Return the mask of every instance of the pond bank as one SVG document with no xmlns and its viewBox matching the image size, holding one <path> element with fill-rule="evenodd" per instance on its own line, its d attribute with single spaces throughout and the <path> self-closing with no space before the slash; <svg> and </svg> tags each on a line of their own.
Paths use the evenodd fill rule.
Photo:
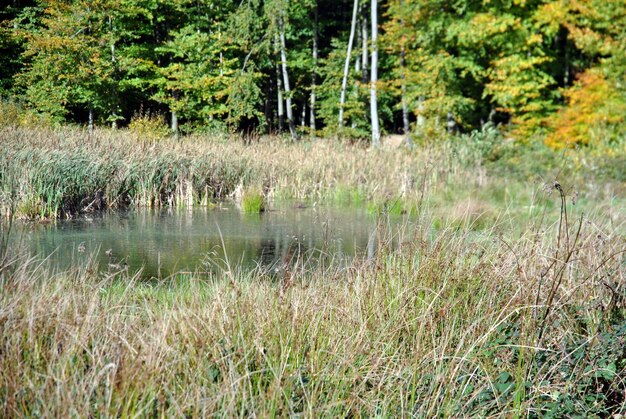
<svg viewBox="0 0 626 419">
<path fill-rule="evenodd" d="M 560 161 L 560 153 L 545 154 L 520 153 L 521 148 L 510 144 L 496 145 L 486 149 L 483 143 L 450 141 L 408 150 L 372 150 L 331 140 L 319 140 L 294 144 L 276 139 L 267 139 L 248 145 L 225 136 L 197 136 L 147 143 L 125 131 L 97 130 L 92 134 L 79 128 L 35 129 L 5 127 L 0 130 L 0 210 L 5 217 L 13 210 L 16 218 L 37 219 L 67 218 L 104 209 L 209 206 L 219 200 L 231 198 L 239 203 L 246 195 L 252 197 L 257 211 L 273 199 L 292 198 L 311 203 L 357 204 L 367 206 L 374 212 L 418 213 L 428 206 L 444 207 L 456 213 L 469 206 L 483 213 L 491 213 L 489 222 L 493 222 L 493 208 L 517 208 L 537 204 L 537 190 L 557 177 L 570 192 L 580 191 L 580 202 L 605 200 L 624 190 L 624 183 L 617 179 L 596 180 L 590 168 L 597 167 L 592 159 Z M 581 160 L 590 167 L 578 165 Z"/>
</svg>

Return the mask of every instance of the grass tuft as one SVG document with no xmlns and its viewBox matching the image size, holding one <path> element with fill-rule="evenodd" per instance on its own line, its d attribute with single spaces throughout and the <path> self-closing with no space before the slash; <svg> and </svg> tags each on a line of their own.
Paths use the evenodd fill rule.
<svg viewBox="0 0 626 419">
<path fill-rule="evenodd" d="M 254 190 L 249 190 L 244 192 L 241 199 L 242 199 L 241 206 L 243 212 L 250 213 L 260 213 L 265 211 L 265 199 L 261 192 Z"/>
<path fill-rule="evenodd" d="M 560 218 L 514 240 L 473 234 L 467 223 L 432 234 L 430 218 L 423 218 L 396 236 L 386 232 L 383 222 L 373 238 L 377 252 L 350 262 L 302 270 L 297 265 L 283 269 L 277 279 L 262 271 L 243 272 L 235 269 L 210 278 L 186 274 L 147 283 L 126 273 L 99 273 L 91 266 L 59 272 L 49 271 L 35 260 L 22 258 L 0 273 L 0 295 L 0 413 L 4 416 L 204 416 L 292 416 L 296 415 L 355 416 L 604 416 L 625 413 L 626 355 L 623 350 L 626 322 L 623 226 L 579 217 L 564 206 Z"/>
</svg>

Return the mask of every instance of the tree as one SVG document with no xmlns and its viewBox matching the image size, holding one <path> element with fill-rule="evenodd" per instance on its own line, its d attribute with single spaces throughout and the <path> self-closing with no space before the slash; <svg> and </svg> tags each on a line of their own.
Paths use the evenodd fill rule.
<svg viewBox="0 0 626 419">
<path fill-rule="evenodd" d="M 229 49 L 221 43 L 219 32 L 209 33 L 203 32 L 192 25 L 188 25 L 179 30 L 172 33 L 172 38 L 157 50 L 162 53 L 168 53 L 171 58 L 167 66 L 158 68 L 158 72 L 161 76 L 157 93 L 153 96 L 155 100 L 167 104 L 175 118 L 179 115 L 191 121 L 197 121 L 205 125 L 215 126 L 220 124 L 214 121 L 224 119 L 228 112 L 226 105 L 226 98 L 236 70 L 233 67 L 237 60 L 224 58 Z M 172 124 L 172 129 L 176 132 L 176 127 Z"/>
<path fill-rule="evenodd" d="M 86 106 L 91 117 L 95 106 L 101 105 L 102 82 L 110 76 L 111 71 L 100 58 L 102 52 L 99 46 L 98 39 L 102 34 L 101 28 L 104 23 L 96 21 L 94 14 L 83 5 L 66 3 L 59 1 L 51 1 L 45 10 L 39 25 L 26 28 L 20 28 L 19 32 L 27 42 L 23 57 L 28 62 L 24 72 L 19 75 L 18 82 L 25 90 L 25 99 L 37 109 L 57 118 L 63 118 L 69 111 L 67 107 L 78 104 Z"/>
<path fill-rule="evenodd" d="M 3 10 L 0 10 L 0 97 L 10 97 L 14 82 L 14 77 L 21 69 L 23 65 L 22 57 L 23 49 L 23 44 L 16 34 L 15 30 L 18 26 L 18 16 L 22 16 L 25 21 L 28 17 L 34 17 L 39 11 L 27 2 L 21 2 L 14 0 L 10 6 L 6 6 Z"/>
<path fill-rule="evenodd" d="M 378 77 L 378 48 L 377 44 L 378 28 L 377 6 L 378 0 L 371 0 L 371 16 L 372 38 L 371 67 L 370 71 L 371 75 L 370 84 L 370 109 L 372 132 L 372 145 L 375 147 L 379 147 L 380 143 L 380 132 L 378 114 L 377 85 Z"/>
<path fill-rule="evenodd" d="M 283 80 L 286 98 L 286 109 L 287 119 L 292 139 L 295 143 L 298 139 L 298 135 L 296 129 L 293 115 L 292 100 L 291 95 L 292 95 L 287 64 L 286 45 L 285 38 L 284 19 L 282 13 L 278 18 L 278 34 L 280 41 L 280 51 Z"/>
<path fill-rule="evenodd" d="M 359 1 L 358 0 L 354 0 L 353 6 L 353 10 L 351 22 L 351 26 L 344 68 L 341 89 L 339 108 L 339 114 L 338 118 L 339 128 L 343 127 L 344 108 L 347 85 L 348 75 L 350 67 L 351 53 L 354 41 L 356 26 Z"/>
<path fill-rule="evenodd" d="M 310 110 L 310 132 L 314 137 L 316 134 L 316 99 L 317 77 L 317 72 L 319 53 L 319 20 L 318 3 L 317 0 L 315 1 L 314 16 L 313 43 L 312 50 L 313 68 L 311 74 Z"/>
<path fill-rule="evenodd" d="M 626 133 L 624 128 L 626 109 L 626 33 L 623 29 L 626 25 L 626 4 L 618 1 L 578 0 L 573 2 L 555 1 L 542 5 L 537 12 L 537 20 L 545 32 L 555 34 L 562 33 L 565 40 L 563 48 L 567 48 L 568 64 L 569 71 L 575 73 L 581 69 L 587 67 L 584 72 L 579 72 L 572 85 L 563 90 L 567 105 L 546 120 L 549 131 L 545 143 L 556 148 L 575 145 L 601 145 L 619 141 Z"/>
<path fill-rule="evenodd" d="M 562 123 L 553 121 L 567 113 L 554 113 L 564 105 L 584 110 L 577 98 L 585 93 L 617 92 L 605 98 L 619 108 L 626 75 L 625 6 L 622 0 L 551 0 L 500 2 L 494 1 L 390 0 L 380 3 L 354 0 L 337 7 L 328 0 L 249 0 L 241 2 L 213 0 L 13 0 L 14 7 L 0 11 L 0 52 L 0 94 L 21 97 L 28 105 L 61 121 L 107 122 L 114 126 L 141 110 L 170 114 L 173 131 L 207 128 L 246 130 L 280 126 L 285 113 L 292 138 L 298 138 L 297 124 L 302 132 L 371 139 L 374 145 L 383 130 L 401 130 L 407 138 L 412 121 L 422 136 L 445 136 L 446 126 L 450 131 L 474 129 L 487 120 L 511 126 L 510 132 L 524 138 L 533 133 L 562 131 Z"/>
</svg>

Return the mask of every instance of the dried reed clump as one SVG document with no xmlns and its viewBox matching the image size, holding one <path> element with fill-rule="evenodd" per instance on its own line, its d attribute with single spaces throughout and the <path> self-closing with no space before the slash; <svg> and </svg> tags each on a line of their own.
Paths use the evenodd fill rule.
<svg viewBox="0 0 626 419">
<path fill-rule="evenodd" d="M 51 218 L 102 209 L 127 206 L 206 205 L 212 200 L 225 197 L 241 179 L 249 179 L 252 169 L 245 158 L 223 159 L 224 149 L 222 144 L 214 148 L 202 147 L 199 142 L 182 145 L 170 140 L 164 140 L 157 144 L 137 143 L 133 137 L 125 134 L 108 131 L 96 131 L 91 135 L 81 130 L 43 131 L 26 130 L 19 128 L 4 128 L 1 132 L 0 154 L 6 163 L 3 167 L 4 176 L 0 178 L 3 194 L 15 190 L 19 216 L 31 218 Z M 8 185 L 8 179 L 12 179 L 13 184 Z"/>
<path fill-rule="evenodd" d="M 444 216 L 462 211 L 454 204 L 470 197 L 493 204 L 497 195 L 502 195 L 500 206 L 506 205 L 508 210 L 532 216 L 522 206 L 536 206 L 535 196 L 525 180 L 500 179 L 481 166 L 482 156 L 470 142 L 464 146 L 448 142 L 406 150 L 370 150 L 335 141 L 323 140 L 299 144 L 285 144 L 275 139 L 263 138 L 247 146 L 235 137 L 196 135 L 186 136 L 176 140 L 170 137 L 155 141 L 141 141 L 129 130 L 96 129 L 93 133 L 74 127 L 55 128 L 47 127 L 33 128 L 11 125 L 0 128 L 0 160 L 3 164 L 0 179 L 0 194 L 5 195 L 17 190 L 16 207 L 20 216 L 28 218 L 64 217 L 100 209 L 130 206 L 179 206 L 208 205 L 211 201 L 230 197 L 240 183 L 245 189 L 261 185 L 263 196 L 340 203 L 367 204 L 377 212 L 419 213 L 425 208 L 438 206 Z M 591 181 L 588 195 L 601 200 L 603 195 L 618 194 L 624 188 L 612 182 L 610 188 L 597 188 Z M 488 229 L 492 213 L 488 207 L 483 214 L 471 210 L 469 221 Z M 6 199 L 0 197 L 0 205 L 6 207 Z"/>
</svg>

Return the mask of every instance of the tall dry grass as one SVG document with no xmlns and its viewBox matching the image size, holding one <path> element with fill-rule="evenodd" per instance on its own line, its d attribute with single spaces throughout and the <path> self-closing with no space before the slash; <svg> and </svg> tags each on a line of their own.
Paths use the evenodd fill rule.
<svg viewBox="0 0 626 419">
<path fill-rule="evenodd" d="M 0 273 L 0 410 L 3 416 L 363 416 L 403 417 L 464 416 L 538 416 L 605 415 L 626 413 L 626 328 L 623 224 L 616 230 L 605 224 L 562 212 L 562 216 L 537 230 L 530 230 L 517 240 L 498 238 L 494 230 L 478 237 L 469 229 L 445 228 L 433 237 L 428 218 L 393 239 L 381 227 L 376 257 L 356 261 L 348 266 L 303 270 L 293 267 L 277 279 L 260 272 L 226 272 L 222 277 L 208 280 L 186 275 L 149 283 L 122 274 L 100 274 L 89 266 L 65 272 L 49 272 L 34 260 L 20 260 Z M 402 244 L 393 250 L 389 244 L 394 241 Z"/>
<path fill-rule="evenodd" d="M 47 218 L 62 217 L 104 208 L 117 208 L 121 206 L 204 205 L 232 194 L 239 186 L 261 189 L 267 198 L 280 197 L 315 200 L 368 200 L 384 202 L 397 200 L 417 202 L 426 189 L 454 182 L 459 179 L 474 179 L 472 172 L 475 168 L 466 164 L 450 147 L 442 146 L 427 148 L 411 153 L 401 151 L 385 152 L 323 140 L 294 145 L 274 139 L 246 145 L 230 137 L 189 136 L 181 140 L 165 139 L 154 142 L 146 141 L 134 131 L 96 130 L 93 134 L 78 128 L 28 128 L 17 126 L 0 127 L 0 184 L 5 195 L 16 188 L 17 214 L 27 218 Z"/>
<path fill-rule="evenodd" d="M 330 140 L 314 140 L 295 144 L 275 138 L 265 138 L 247 145 L 231 136 L 215 135 L 191 135 L 178 140 L 163 138 L 155 142 L 138 131 L 101 129 L 92 133 L 76 127 L 42 128 L 6 125 L 0 128 L 0 211 L 6 216 L 12 207 L 17 217 L 35 219 L 70 217 L 93 211 L 139 206 L 181 206 L 208 205 L 217 200 L 238 196 L 237 191 L 258 191 L 266 203 L 278 198 L 366 205 L 374 212 L 405 213 L 438 212 L 438 222 L 455 221 L 459 224 L 465 223 L 464 214 L 469 207 L 475 209 L 469 219 L 478 230 L 498 222 L 496 215 L 503 209 L 519 218 L 512 225 L 524 225 L 540 211 L 547 209 L 558 215 L 558 206 L 537 191 L 542 184 L 549 184 L 555 179 L 564 179 L 581 194 L 578 205 L 592 211 L 611 206 L 614 213 L 623 207 L 624 183 L 617 178 L 595 177 L 595 160 L 538 155 L 533 151 L 522 151 L 514 144 L 500 143 L 497 138 L 486 142 L 473 137 L 417 147 L 413 150 L 374 150 Z"/>
</svg>

